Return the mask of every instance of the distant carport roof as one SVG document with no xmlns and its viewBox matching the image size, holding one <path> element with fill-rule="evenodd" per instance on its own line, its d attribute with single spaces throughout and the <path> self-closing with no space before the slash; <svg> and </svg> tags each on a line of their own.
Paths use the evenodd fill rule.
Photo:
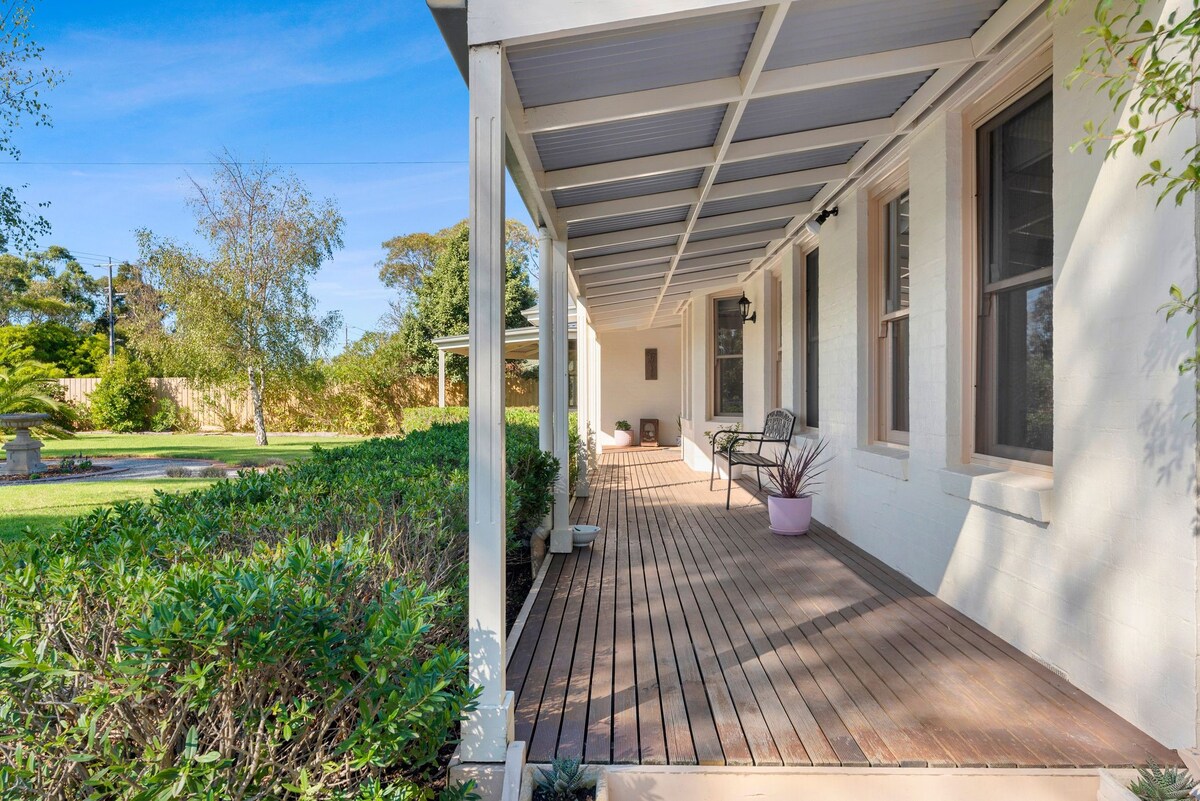
<svg viewBox="0 0 1200 801">
<path fill-rule="evenodd" d="M 539 327 L 524 327 L 506 330 L 505 335 L 505 360 L 537 360 L 539 351 Z M 432 341 L 440 350 L 448 353 L 469 355 L 469 334 L 437 338 Z M 575 325 L 569 324 L 568 339 L 573 341 L 576 337 Z"/>
</svg>

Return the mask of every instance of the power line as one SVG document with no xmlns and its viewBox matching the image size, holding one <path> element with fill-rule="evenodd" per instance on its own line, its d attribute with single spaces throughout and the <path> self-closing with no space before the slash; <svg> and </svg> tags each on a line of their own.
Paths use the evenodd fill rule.
<svg viewBox="0 0 1200 801">
<path fill-rule="evenodd" d="M 213 166 L 216 162 L 210 161 L 15 161 L 8 166 Z M 265 162 L 269 166 L 385 166 L 408 165 L 463 165 L 469 162 L 465 160 L 377 160 L 375 161 L 292 161 L 288 162 L 272 161 Z M 239 166 L 258 165 L 264 162 L 229 162 Z"/>
</svg>

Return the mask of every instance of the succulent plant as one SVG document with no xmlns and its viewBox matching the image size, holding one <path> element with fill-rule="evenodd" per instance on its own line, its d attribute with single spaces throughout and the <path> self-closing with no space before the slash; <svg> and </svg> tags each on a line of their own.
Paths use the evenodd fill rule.
<svg viewBox="0 0 1200 801">
<path fill-rule="evenodd" d="M 1138 769 L 1139 777 L 1128 787 L 1141 801 L 1183 801 L 1191 797 L 1191 792 L 1197 785 L 1196 780 L 1192 778 L 1187 770 L 1175 767 L 1162 767 L 1152 764 L 1147 767 Z"/>
<path fill-rule="evenodd" d="M 577 758 L 560 758 L 553 761 L 550 767 L 539 769 L 535 784 L 535 798 L 539 801 L 576 801 L 582 797 L 585 790 L 591 789 L 594 785 L 593 779 Z"/>
</svg>

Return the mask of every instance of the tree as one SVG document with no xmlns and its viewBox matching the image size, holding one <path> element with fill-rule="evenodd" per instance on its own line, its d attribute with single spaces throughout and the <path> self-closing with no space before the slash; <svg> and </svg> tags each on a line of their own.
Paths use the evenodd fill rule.
<svg viewBox="0 0 1200 801">
<path fill-rule="evenodd" d="M 244 378 L 252 400 L 257 443 L 267 445 L 263 398 L 264 385 L 271 377 L 299 371 L 326 348 L 340 325 L 339 314 L 319 315 L 308 285 L 326 260 L 342 245 L 343 218 L 332 200 L 316 201 L 295 175 L 285 174 L 266 163 L 243 165 L 227 152 L 218 157 L 211 184 L 194 183 L 191 204 L 199 233 L 210 249 L 204 255 L 176 242 L 139 232 L 140 248 L 148 280 L 160 294 L 174 325 L 165 345 L 192 377 L 208 381 Z"/>
<path fill-rule="evenodd" d="M 59 246 L 51 246 L 44 251 L 31 253 L 24 257 L 0 253 L 0 324 L 21 325 L 54 322 L 79 330 L 95 324 L 101 290 L 99 282 L 89 276 L 68 250 Z"/>
<path fill-rule="evenodd" d="M 465 334 L 469 329 L 469 229 L 464 221 L 453 227 L 438 248 L 433 266 L 421 279 L 413 293 L 413 300 L 400 316 L 399 335 L 410 358 L 410 369 L 421 375 L 435 375 L 437 371 L 437 348 L 432 342 L 433 338 Z M 530 281 L 529 266 L 536 242 L 523 224 L 510 220 L 507 224 L 505 303 L 506 326 L 512 328 L 526 325 L 521 312 L 537 300 Z M 466 359 L 451 355 L 447 361 L 447 374 L 457 380 L 466 381 Z"/>
<path fill-rule="evenodd" d="M 1200 118 L 1200 2 L 1194 1 L 1190 12 L 1175 10 L 1160 18 L 1148 0 L 1130 0 L 1116 5 L 1110 0 L 1098 0 L 1091 25 L 1083 33 L 1091 39 L 1080 61 L 1066 80 L 1067 85 L 1091 83 L 1108 96 L 1119 122 L 1087 122 L 1080 145 L 1090 153 L 1103 146 L 1106 158 L 1114 158 L 1127 145 L 1134 156 L 1142 156 L 1147 144 L 1181 125 L 1195 124 Z M 1184 149 L 1178 164 L 1152 160 L 1136 185 L 1160 188 L 1159 202 L 1171 197 L 1177 205 L 1200 192 L 1200 141 Z M 1195 332 L 1200 296 L 1196 287 L 1188 291 L 1173 285 L 1163 308 L 1168 320 L 1181 312 L 1193 318 L 1187 333 L 1190 340 Z M 1180 373 L 1200 373 L 1200 348 L 1180 364 Z M 1058 12 L 1066 12 L 1073 4 L 1073 0 L 1061 0 Z M 1119 121 L 1124 110 L 1126 122 Z"/>
<path fill-rule="evenodd" d="M 0 414 L 21 413 L 45 413 L 52 417 L 34 429 L 37 434 L 53 438 L 68 438 L 74 436 L 67 427 L 75 416 L 69 406 L 62 400 L 54 368 L 31 359 L 28 351 L 11 344 L 0 347 Z"/>
<path fill-rule="evenodd" d="M 13 131 L 29 118 L 35 126 L 51 124 L 47 109 L 40 96 L 41 91 L 52 88 L 62 76 L 58 71 L 38 66 L 43 50 L 31 37 L 31 5 L 18 1 L 5 4 L 0 15 L 0 98 L 0 152 L 18 161 L 21 152 L 13 140 Z M 49 231 L 49 224 L 42 216 L 30 212 L 28 205 L 18 197 L 18 187 L 0 186 L 0 251 L 20 250 L 32 245 L 36 237 Z"/>
</svg>

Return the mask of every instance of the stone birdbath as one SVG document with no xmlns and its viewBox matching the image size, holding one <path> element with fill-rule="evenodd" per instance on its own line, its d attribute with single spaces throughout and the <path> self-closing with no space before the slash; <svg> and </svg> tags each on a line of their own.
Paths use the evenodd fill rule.
<svg viewBox="0 0 1200 801">
<path fill-rule="evenodd" d="M 26 475 L 43 472 L 47 469 L 40 457 L 42 442 L 31 437 L 30 429 L 49 418 L 49 414 L 39 413 L 13 413 L 0 415 L 0 428 L 10 428 L 15 430 L 15 438 L 2 446 L 7 455 L 4 473 L 11 475 Z"/>
</svg>

